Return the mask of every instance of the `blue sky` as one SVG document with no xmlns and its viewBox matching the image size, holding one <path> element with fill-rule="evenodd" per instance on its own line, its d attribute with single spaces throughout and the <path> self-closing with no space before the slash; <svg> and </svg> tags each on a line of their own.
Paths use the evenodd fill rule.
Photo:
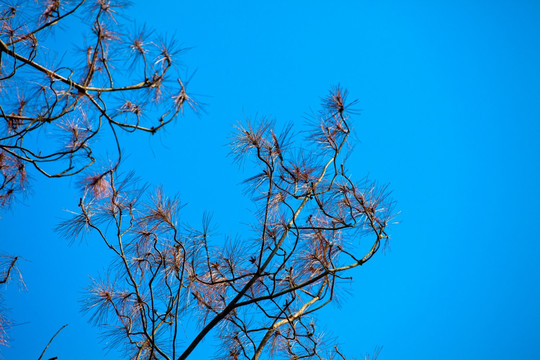
<svg viewBox="0 0 540 360">
<path fill-rule="evenodd" d="M 320 1 L 279 1 L 264 3 L 232 1 L 187 2 L 170 0 L 153 3 L 138 0 L 126 13 L 139 24 L 146 23 L 160 33 L 173 34 L 187 50 L 182 58 L 182 73 L 194 75 L 189 88 L 206 107 L 198 116 L 190 113 L 158 136 L 137 135 L 123 139 L 127 157 L 123 169 L 133 168 L 144 181 L 162 185 L 168 194 L 178 194 L 188 206 L 182 212 L 187 221 L 198 223 L 204 211 L 212 212 L 220 234 L 242 233 L 251 217 L 251 206 L 239 183 L 250 174 L 233 164 L 226 147 L 234 125 L 246 118 L 269 116 L 284 124 L 292 121 L 299 132 L 305 124 L 305 114 L 316 108 L 331 86 L 341 83 L 358 102 L 359 115 L 353 121 L 358 142 L 348 165 L 356 180 L 366 176 L 389 184 L 400 211 L 399 224 L 390 229 L 390 247 L 353 273 L 354 283 L 346 288 L 352 293 L 337 307 L 330 307 L 320 314 L 320 323 L 342 346 L 345 353 L 358 359 L 378 346 L 384 346 L 379 359 L 539 359 L 540 329 L 539 213 L 540 153 L 540 3 L 533 1 L 343 1 L 338 4 Z M 94 359 L 105 355 L 98 332 L 79 311 L 82 293 L 90 278 L 104 271 L 109 259 L 102 244 L 91 238 L 79 245 L 68 246 L 53 230 L 66 215 L 64 209 L 76 207 L 79 196 L 74 180 L 48 181 L 36 175 L 30 195 L 0 218 L 3 252 L 20 255 L 27 291 L 10 284 L 4 301 L 17 325 L 11 330 L 12 347 L 0 350 L 0 357 L 7 359 L 36 358 L 54 332 L 64 323 L 70 323 L 47 352 L 62 359 Z M 212 355 L 211 340 L 200 349 L 199 358 Z M 109 359 L 121 359 L 120 354 L 109 352 Z"/>
</svg>

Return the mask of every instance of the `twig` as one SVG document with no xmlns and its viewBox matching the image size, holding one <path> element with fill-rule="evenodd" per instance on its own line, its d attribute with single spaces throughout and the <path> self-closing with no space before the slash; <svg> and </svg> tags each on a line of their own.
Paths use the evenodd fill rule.
<svg viewBox="0 0 540 360">
<path fill-rule="evenodd" d="M 39 360 L 41 360 L 46 351 L 54 339 L 60 332 L 62 330 L 69 325 L 67 324 L 65 324 L 54 334 L 41 354 L 38 359 Z"/>
</svg>

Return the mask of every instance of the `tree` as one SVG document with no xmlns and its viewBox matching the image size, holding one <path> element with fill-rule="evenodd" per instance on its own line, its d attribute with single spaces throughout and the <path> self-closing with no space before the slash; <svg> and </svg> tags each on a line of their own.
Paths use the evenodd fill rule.
<svg viewBox="0 0 540 360">
<path fill-rule="evenodd" d="M 119 130 L 129 133 L 140 131 L 153 134 L 182 114 L 185 103 L 195 110 L 196 102 L 187 95 L 184 83 L 180 78 L 176 61 L 181 51 L 172 39 L 160 38 L 143 27 L 127 33 L 122 30 L 126 25 L 119 16 L 128 2 L 105 0 L 41 0 L 37 1 L 1 1 L 0 9 L 0 209 L 8 207 L 16 197 L 24 194 L 29 185 L 28 166 L 46 177 L 57 178 L 83 174 L 82 182 L 98 186 L 103 183 L 105 175 L 119 166 L 122 156 Z M 46 45 L 49 37 L 55 35 L 55 29 L 66 24 L 71 27 L 75 18 L 78 22 L 77 29 L 82 29 L 80 48 L 66 49 L 76 53 L 73 57 L 55 59 Z M 16 266 L 17 256 L 4 256 L 0 268 L 4 284 Z M 8 323 L 4 315 L 0 315 L 0 344 L 5 342 L 5 328 Z M 96 162 L 98 157 L 116 148 L 116 159 Z M 148 119 L 149 115 L 155 116 L 155 122 Z M 99 134 L 102 142 L 96 141 Z"/>
<path fill-rule="evenodd" d="M 206 216 L 200 229 L 180 224 L 179 213 L 182 206 L 178 198 L 167 198 L 159 188 L 147 196 L 145 189 L 135 188 L 132 175 L 122 177 L 112 170 L 102 184 L 87 184 L 79 206 L 80 212 L 59 227 L 64 236 L 73 239 L 87 230 L 96 232 L 116 258 L 113 270 L 106 279 L 95 280 L 88 290 L 86 308 L 95 324 L 103 327 L 117 340 L 117 344 L 127 346 L 135 359 L 186 359 L 201 341 L 214 329 L 221 340 L 225 359 L 257 359 L 264 355 L 277 358 L 305 358 L 344 357 L 337 349 L 325 349 L 311 315 L 335 299 L 340 280 L 346 279 L 347 272 L 367 262 L 388 239 L 386 229 L 392 217 L 392 202 L 387 199 L 386 189 L 368 181 L 357 184 L 352 181 L 346 170 L 343 153 L 351 130 L 345 91 L 338 87 L 332 91 L 313 125 L 303 150 L 294 145 L 290 126 L 278 133 L 271 122 L 239 126 L 231 149 L 237 161 L 252 157 L 260 171 L 245 182 L 258 208 L 252 227 L 253 235 L 245 240 L 228 238 L 213 243 L 210 233 L 210 219 Z M 194 338 L 180 339 L 179 327 L 195 318 L 200 322 Z M 367 247 L 359 241 L 367 236 L 372 237 Z"/>
<path fill-rule="evenodd" d="M 369 181 L 353 182 L 345 164 L 351 130 L 351 107 L 344 89 L 337 86 L 323 102 L 321 111 L 313 116 L 310 131 L 301 147 L 290 125 L 279 131 L 271 121 L 239 125 L 230 151 L 238 163 L 250 160 L 258 170 L 245 184 L 257 208 L 249 237 L 214 239 L 211 233 L 211 218 L 205 214 L 201 229 L 181 222 L 182 202 L 176 197 L 167 197 L 162 190 L 141 186 L 132 173 L 120 174 L 121 152 L 118 130 L 155 132 L 180 114 L 185 104 L 195 107 L 196 103 L 187 95 L 182 81 L 178 79 L 172 91 L 165 84 L 173 65 L 174 52 L 166 41 L 145 41 L 148 32 L 143 27 L 133 35 L 122 35 L 116 18 L 122 4 L 105 0 L 68 2 L 50 0 L 36 4 L 20 4 L 1 8 L 2 29 L 0 34 L 1 74 L 0 89 L 5 95 L 0 106 L 0 117 L 5 120 L 0 131 L 0 164 L 3 180 L 0 190 L 0 205 L 7 206 L 15 194 L 23 191 L 27 183 L 26 166 L 30 165 L 49 178 L 81 174 L 82 197 L 77 212 L 58 227 L 63 236 L 72 240 L 90 232 L 101 239 L 115 259 L 107 276 L 92 281 L 84 301 L 91 320 L 106 331 L 113 344 L 125 347 L 134 359 L 186 359 L 205 337 L 215 333 L 221 342 L 223 358 L 344 358 L 339 349 L 328 344 L 317 330 L 313 319 L 317 311 L 337 298 L 340 283 L 347 279 L 351 270 L 364 264 L 388 241 L 387 227 L 393 216 L 393 206 L 385 187 Z M 84 7 L 91 15 L 88 46 L 82 46 L 80 65 L 63 63 L 44 65 L 45 55 L 37 39 Z M 93 139 L 105 129 L 102 124 L 109 124 L 109 133 L 118 155 L 110 165 L 96 171 Z M 58 131 L 52 143 L 39 141 L 48 127 Z M 194 338 L 182 338 L 179 326 L 192 326 L 196 331 Z M 156 123 L 147 126 L 144 114 L 159 111 Z M 14 257 L 6 268 L 6 282 L 15 264 Z M 139 68 L 139 79 L 133 81 L 132 67 Z M 113 54 L 123 54 L 114 67 Z"/>
<path fill-rule="evenodd" d="M 95 138 L 108 130 L 117 151 L 117 157 L 110 168 L 116 168 L 121 161 L 121 147 L 118 131 L 132 132 L 139 131 L 154 133 L 172 121 L 181 113 L 186 103 L 195 108 L 196 103 L 188 96 L 175 64 L 180 49 L 176 48 L 174 41 L 156 37 L 143 26 L 132 33 L 121 31 L 126 25 L 117 17 L 126 3 L 122 1 L 100 0 L 88 1 L 84 0 L 72 1 L 44 0 L 35 3 L 30 1 L 0 4 L 0 92 L 2 99 L 0 106 L 0 207 L 9 205 L 16 193 L 24 191 L 28 183 L 27 168 L 28 164 L 45 176 L 53 178 L 72 176 L 92 167 L 96 162 Z M 84 25 L 83 40 L 74 57 L 59 61 L 51 60 L 51 53 L 43 44 L 59 25 L 80 14 L 78 20 Z M 99 182 L 104 173 L 95 169 L 86 181 Z M 46 133 L 54 135 L 45 142 L 40 140 Z M 157 118 L 153 123 L 146 118 L 151 114 Z"/>
</svg>

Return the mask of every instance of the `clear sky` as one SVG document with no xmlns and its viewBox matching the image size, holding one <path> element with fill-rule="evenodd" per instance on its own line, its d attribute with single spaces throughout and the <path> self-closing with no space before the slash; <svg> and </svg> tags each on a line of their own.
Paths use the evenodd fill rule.
<svg viewBox="0 0 540 360">
<path fill-rule="evenodd" d="M 390 185 L 399 210 L 399 224 L 390 229 L 390 248 L 353 273 L 354 282 L 340 307 L 331 306 L 320 315 L 320 323 L 342 346 L 345 353 L 358 359 L 378 346 L 384 346 L 379 359 L 540 359 L 540 246 L 538 229 L 540 190 L 540 1 L 338 1 L 202 1 L 139 1 L 127 11 L 129 17 L 164 34 L 172 34 L 187 49 L 182 59 L 185 74 L 195 73 L 189 88 L 205 106 L 201 115 L 188 114 L 160 135 L 126 137 L 123 146 L 128 156 L 123 169 L 133 168 L 147 183 L 162 184 L 168 194 L 178 193 L 188 206 L 182 211 L 186 220 L 199 223 L 203 211 L 211 211 L 220 233 L 242 233 L 251 216 L 249 200 L 242 195 L 241 180 L 251 174 L 233 165 L 226 146 L 234 124 L 248 117 L 272 116 L 279 123 L 294 122 L 297 131 L 303 130 L 305 114 L 316 107 L 332 85 L 341 83 L 356 100 L 361 114 L 353 121 L 358 142 L 348 165 L 356 180 L 366 176 Z M 46 353 L 64 359 L 96 359 L 105 356 L 99 332 L 80 311 L 80 300 L 90 278 L 105 270 L 109 260 L 103 245 L 93 239 L 70 247 L 53 230 L 66 215 L 64 209 L 75 209 L 79 198 L 74 180 L 48 181 L 36 175 L 30 195 L 0 218 L 1 251 L 24 257 L 21 266 L 28 290 L 10 285 L 3 301 L 16 325 L 11 332 L 11 348 L 0 349 L 0 359 L 36 359 L 54 332 L 63 324 L 70 323 Z M 202 359 L 215 353 L 207 341 L 197 355 Z M 121 359 L 121 355 L 111 351 L 106 358 Z"/>
</svg>

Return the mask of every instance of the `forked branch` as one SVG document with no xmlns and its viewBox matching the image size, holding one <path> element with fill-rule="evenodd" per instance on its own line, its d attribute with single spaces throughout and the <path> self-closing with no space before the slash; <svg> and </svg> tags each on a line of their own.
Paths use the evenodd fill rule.
<svg viewBox="0 0 540 360">
<path fill-rule="evenodd" d="M 252 240 L 215 242 L 211 237 L 209 218 L 205 218 L 202 230 L 179 224 L 179 212 L 182 206 L 176 198 L 166 198 L 160 190 L 146 200 L 141 191 L 135 191 L 131 179 L 121 180 L 115 171 L 110 171 L 100 183 L 87 183 L 80 213 L 75 219 L 66 221 L 62 229 L 69 237 L 87 228 L 96 230 L 118 261 L 111 279 L 98 280 L 90 287 L 87 309 L 100 326 L 114 325 L 118 335 L 133 347 L 133 357 L 137 359 L 186 359 L 210 332 L 216 333 L 223 344 L 222 357 L 230 359 L 257 359 L 264 355 L 276 358 L 323 358 L 328 355 L 344 358 L 337 348 L 326 346 L 311 319 L 318 310 L 336 298 L 342 274 L 369 261 L 388 238 L 387 229 L 393 215 L 392 204 L 384 190 L 369 182 L 354 183 L 345 170 L 343 153 L 351 131 L 345 91 L 337 87 L 326 100 L 304 148 L 293 147 L 289 136 L 290 128 L 280 135 L 270 123 L 240 127 L 232 144 L 233 152 L 238 160 L 252 156 L 259 172 L 246 181 L 258 210 L 253 226 L 259 235 Z M 193 326 L 193 318 L 199 319 L 198 330 L 192 338 L 180 339 L 178 327 Z M 114 223 L 115 231 L 102 227 L 107 223 Z"/>
</svg>

